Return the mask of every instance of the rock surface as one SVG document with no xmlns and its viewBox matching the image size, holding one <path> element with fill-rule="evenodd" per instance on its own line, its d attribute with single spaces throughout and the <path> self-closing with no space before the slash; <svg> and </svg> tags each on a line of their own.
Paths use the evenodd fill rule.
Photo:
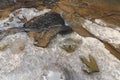
<svg viewBox="0 0 120 80">
<path fill-rule="evenodd" d="M 4 51 L 0 51 L 0 69 L 1 67 L 0 74 L 1 80 L 35 80 L 46 80 L 47 77 L 50 80 L 56 75 L 59 80 L 60 73 L 61 74 L 63 78 L 64 76 L 70 80 L 114 80 L 119 80 L 120 78 L 120 61 L 111 54 L 110 53 L 100 41 L 94 38 L 88 37 L 85 38 L 81 36 L 76 33 L 73 33 L 65 35 L 66 36 L 57 35 L 57 37 L 53 39 L 49 46 L 46 48 L 37 47 L 33 45 L 33 43 L 26 34 L 27 33 L 16 33 L 18 34 L 11 35 L 5 38 L 0 43 L 0 45 L 3 45 L 5 43 L 10 43 L 12 39 L 13 42 L 17 40 L 22 40 L 23 43 L 24 39 L 26 42 L 25 49 L 21 52 L 17 54 L 15 54 L 11 51 L 10 47 L 12 47 L 12 45 L 9 47 Z M 84 72 L 83 73 L 84 64 L 81 62 L 80 57 L 83 56 L 87 59 L 89 54 L 93 56 L 94 56 L 95 59 L 100 70 L 100 72 L 91 74 L 90 75 Z M 69 39 L 69 38 L 77 40 L 83 42 L 78 44 L 78 49 L 76 49 L 73 53 L 68 55 L 68 53 L 62 49 L 60 47 L 60 43 L 64 41 L 65 39 Z M 14 48 L 14 51 L 16 51 L 16 48 Z"/>
<path fill-rule="evenodd" d="M 66 39 L 62 42 L 60 43 L 60 47 L 67 52 L 70 53 L 74 52 L 78 47 L 78 44 L 82 42 L 74 39 L 69 38 L 67 39 Z"/>
<path fill-rule="evenodd" d="M 120 34 L 119 29 L 119 0 L 83 0 L 64 0 L 63 12 L 66 13 L 65 17 L 67 17 L 75 26 L 70 25 L 80 33 L 82 30 L 84 35 L 86 33 L 83 31 L 88 31 L 87 35 L 91 34 L 95 36 L 84 37 L 74 32 L 70 34 L 65 35 L 61 35 L 57 34 L 57 36 L 51 40 L 51 41 L 47 48 L 35 47 L 33 42 L 27 35 L 26 33 L 19 33 L 5 37 L 0 43 L 0 79 L 3 80 L 44 80 L 48 79 L 49 80 L 53 80 L 57 78 L 59 80 L 66 80 L 64 79 L 71 80 L 119 80 L 120 78 L 120 60 L 119 60 L 114 56 L 113 56 L 108 48 L 106 50 L 106 44 L 102 44 L 105 43 L 101 41 L 105 41 L 114 46 L 113 48 L 119 48 L 119 35 L 117 34 Z M 84 65 L 80 59 L 82 56 L 89 60 L 89 55 L 92 55 L 96 61 L 97 64 L 100 72 L 92 73 L 93 74 L 88 74 L 83 71 L 84 67 L 86 70 L 87 66 Z M 38 31 L 35 29 L 31 29 L 31 36 L 38 38 L 42 36 L 43 35 L 38 34 L 36 35 L 34 31 Z M 73 49 L 71 54 L 69 54 L 66 50 L 67 50 L 70 50 L 68 49 Z M 31 13 L 31 9 L 28 15 L 25 15 L 31 18 L 32 15 L 29 15 Z M 69 41 L 69 38 L 73 40 L 78 41 L 77 45 L 75 41 Z M 64 3 L 69 1 L 72 3 L 69 5 Z M 81 21 L 77 19 L 82 17 L 84 19 Z M 72 13 L 73 17 L 69 16 L 68 13 Z M 74 21 L 75 22 L 77 22 L 81 25 L 75 25 Z M 64 51 L 61 47 L 62 46 L 66 46 Z M 76 15 L 75 13 L 79 13 L 81 16 Z M 24 9 L 27 14 L 28 10 Z M 37 13 L 37 11 L 33 11 L 33 12 Z M 69 25 L 69 22 L 65 24 Z M 42 29 L 43 31 L 47 29 Z M 26 30 L 29 32 L 29 29 Z M 57 25 L 57 27 L 61 27 L 59 26 Z M 69 47 L 69 46 L 73 46 L 73 47 Z M 82 25 L 82 27 L 79 26 Z M 110 32 L 113 31 L 113 33 Z M 54 34 L 53 32 L 52 35 Z"/>
<path fill-rule="evenodd" d="M 20 28 L 10 28 L 4 31 L 0 31 L 1 32 L 0 39 L 2 39 L 6 36 L 12 34 L 14 34 L 18 32 L 27 32 L 31 39 L 33 39 L 35 43 L 33 43 L 37 46 L 42 47 L 47 47 L 51 39 L 57 35 L 58 33 L 63 34 L 61 35 L 68 33 L 66 32 L 71 32 L 72 30 L 70 27 L 66 26 L 64 21 L 62 17 L 61 18 L 60 14 L 56 13 L 49 13 L 47 14 L 43 15 L 45 16 L 38 16 L 32 19 L 30 17 L 28 18 L 30 19 L 26 18 L 26 23 L 24 22 L 22 23 L 24 27 Z M 18 14 L 21 12 L 18 11 L 20 10 L 16 11 L 17 12 L 19 12 Z M 31 20 L 29 21 L 27 23 L 27 20 Z M 11 24 L 13 24 L 12 21 Z M 15 15 L 15 11 L 14 13 Z M 15 22 L 14 23 L 15 25 Z"/>
<path fill-rule="evenodd" d="M 119 37 L 119 32 L 120 14 L 119 16 L 120 8 L 120 2 L 117 0 L 99 0 L 101 1 L 93 0 L 83 0 L 85 1 L 79 0 L 64 0 L 57 3 L 55 4 L 59 6 L 53 7 L 53 9 L 51 10 L 58 12 L 63 12 L 64 17 L 66 21 L 67 22 L 72 26 L 73 30 L 83 36 L 90 37 L 94 37 L 98 39 L 104 43 L 106 48 L 115 56 L 120 60 L 120 56 Z M 113 35 L 111 32 L 111 34 L 107 31 L 113 31 Z M 114 39 L 117 41 L 112 41 Z M 89 22 L 91 23 L 86 23 Z M 103 30 L 105 31 L 100 31 Z M 90 29 L 91 27 L 91 31 Z M 104 36 L 104 40 L 103 38 Z"/>
<path fill-rule="evenodd" d="M 25 31 L 29 33 L 27 34 L 36 42 L 35 45 L 41 47 L 46 47 L 52 38 L 59 33 L 65 34 L 64 33 L 64 32 L 66 33 L 70 31 L 71 31 L 73 30 L 69 27 L 64 25 L 66 24 L 65 23 L 64 21 L 60 15 L 61 14 L 55 13 L 50 13 L 48 14 L 47 14 L 41 17 L 42 16 L 35 17 L 37 18 L 32 19 L 26 23 L 24 25 Z"/>
</svg>

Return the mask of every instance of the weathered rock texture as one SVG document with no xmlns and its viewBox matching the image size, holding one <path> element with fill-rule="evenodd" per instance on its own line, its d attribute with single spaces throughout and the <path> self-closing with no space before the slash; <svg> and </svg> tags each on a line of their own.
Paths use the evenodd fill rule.
<svg viewBox="0 0 120 80">
<path fill-rule="evenodd" d="M 35 43 L 33 43 L 37 46 L 42 47 L 47 47 L 47 46 L 52 38 L 55 37 L 58 33 L 63 34 L 67 34 L 65 33 L 70 32 L 73 30 L 69 27 L 64 25 L 66 24 L 65 23 L 64 21 L 60 15 L 61 14 L 55 13 L 49 13 L 47 14 L 43 15 L 45 16 L 38 16 L 32 19 L 24 24 L 24 27 L 20 28 L 11 28 L 4 31 L 1 31 L 0 39 L 2 39 L 6 36 L 12 34 L 14 34 L 20 32 L 27 32 L 31 39 L 33 39 Z"/>
<path fill-rule="evenodd" d="M 56 4 L 54 6 L 50 7 L 54 12 L 60 13 L 62 12 L 66 21 L 70 22 L 73 26 L 74 31 L 78 32 L 81 36 L 81 34 L 84 36 L 88 36 L 95 37 L 102 41 L 103 43 L 107 45 L 106 48 L 110 50 L 112 54 L 116 54 L 115 56 L 119 58 L 120 60 L 120 57 L 118 56 L 120 53 L 120 49 L 119 45 L 120 45 L 119 43 L 117 44 L 113 42 L 111 44 L 110 40 L 112 40 L 107 38 L 107 40 L 100 37 L 96 35 L 88 29 L 88 26 L 85 28 L 83 25 L 87 26 L 85 24 L 86 19 L 92 22 L 93 23 L 98 24 L 97 26 L 105 27 L 109 27 L 113 29 L 117 30 L 118 33 L 120 31 L 119 26 L 120 18 L 119 20 L 120 16 L 119 18 L 120 6 L 119 8 L 120 1 L 116 0 L 112 1 L 114 0 L 103 0 L 99 1 L 95 0 L 88 0 L 90 1 L 86 0 L 82 1 L 83 0 L 62 0 L 57 2 L 56 0 L 47 0 L 48 5 L 49 3 L 49 2 L 54 4 L 56 1 Z M 18 6 L 11 6 L 8 10 L 7 8 L 7 13 L 5 10 L 5 15 L 6 16 L 2 15 L 3 16 L 6 17 L 7 14 L 11 12 L 11 11 L 21 7 L 22 6 L 16 7 Z M 38 8 L 43 7 L 41 8 L 45 7 L 45 5 L 41 5 L 37 6 L 33 5 L 35 7 L 40 7 Z M 99 19 L 103 21 L 102 22 L 97 20 L 95 19 Z M 28 4 L 27 7 L 29 7 Z M 113 38 L 115 37 L 110 37 Z M 106 36 L 108 36 L 107 34 Z M 43 4 L 43 1 L 42 2 Z"/>
<path fill-rule="evenodd" d="M 49 46 L 50 47 L 45 48 L 37 47 L 33 45 L 33 43 L 25 33 L 19 33 L 12 35 L 8 36 L 3 40 L 0 42 L 0 46 L 5 45 L 3 44 L 8 44 L 9 46 L 5 51 L 0 51 L 1 58 L 0 59 L 0 69 L 1 67 L 0 74 L 1 80 L 35 80 L 46 80 L 47 77 L 49 79 L 47 80 L 51 80 L 51 77 L 56 78 L 54 79 L 59 78 L 59 74 L 62 73 L 62 77 L 64 77 L 64 76 L 69 80 L 114 80 L 119 80 L 120 78 L 120 61 L 111 54 L 110 53 L 105 47 L 103 43 L 102 43 L 98 40 L 94 38 L 88 37 L 83 37 L 76 33 L 72 33 L 64 36 L 58 35 L 57 36 L 57 37 L 53 39 Z M 84 56 L 85 58 L 89 60 L 88 56 L 91 55 L 92 55 L 96 61 L 98 66 L 100 70 L 100 72 L 89 74 L 85 73 L 83 70 L 85 67 L 81 60 L 80 61 L 80 57 Z M 60 43 L 69 38 L 74 39 L 80 41 L 82 41 L 82 43 L 78 43 L 78 49 L 77 49 L 71 54 L 67 54 L 69 53 L 60 48 Z M 22 44 L 23 45 L 25 45 L 25 49 L 19 53 L 12 53 L 15 52 L 19 52 L 19 46 L 20 48 Z M 15 46 L 17 47 L 13 47 L 13 49 L 11 49 L 13 45 L 10 45 L 12 41 L 12 44 L 19 44 Z M 69 45 L 72 45 L 70 42 Z M 19 39 L 19 43 L 17 42 Z M 24 40 L 26 43 L 24 44 Z M 65 45 L 69 44 L 67 43 L 68 44 L 63 44 Z"/>
<path fill-rule="evenodd" d="M 28 37 L 25 33 L 19 33 L 14 35 L 8 36 L 1 41 L 0 44 L 0 76 L 1 80 L 31 80 L 29 79 L 36 80 L 53 80 L 60 79 L 62 76 L 62 80 L 65 80 L 65 78 L 68 80 L 119 80 L 120 78 L 120 44 L 120 31 L 119 26 L 120 22 L 119 18 L 120 6 L 119 8 L 120 1 L 118 0 L 60 0 L 60 2 L 56 2 L 55 5 L 50 6 L 51 10 L 51 11 L 63 14 L 63 16 L 68 25 L 69 25 L 78 33 L 73 33 L 66 35 L 57 35 L 56 38 L 55 37 L 47 48 L 43 48 L 34 46 L 33 43 Z M 87 55 L 92 55 L 96 61 L 97 66 L 95 70 L 93 68 L 89 68 L 91 69 L 95 71 L 98 71 L 98 67 L 100 72 L 91 74 L 89 75 L 84 72 L 83 71 L 84 68 L 88 68 L 81 62 L 80 57 L 84 56 L 85 60 L 89 59 Z M 46 36 L 47 31 L 45 35 L 46 28 L 40 28 L 43 30 L 43 33 L 37 31 L 35 28 L 38 28 L 36 24 L 34 24 L 34 30 L 32 26 L 28 29 L 29 26 L 25 27 L 27 29 L 23 29 L 31 36 L 39 42 L 42 37 L 45 42 L 51 39 L 50 37 Z M 52 33 L 48 36 L 54 35 L 61 30 L 63 25 L 61 24 L 57 25 L 55 22 L 56 26 L 48 26 L 47 28 L 51 28 L 48 32 Z M 80 42 L 76 44 L 77 43 L 73 41 L 69 41 L 69 39 L 80 41 Z M 87 61 L 84 62 L 91 67 L 90 60 L 90 62 Z M 54 33 L 50 32 L 55 30 L 52 27 L 57 29 L 58 30 Z M 40 5 L 39 8 L 42 9 L 46 7 Z M 69 49 L 73 49 L 69 51 L 72 53 L 68 54 Z M 15 9 L 10 9 L 12 10 L 7 10 L 10 12 Z M 44 39 L 43 35 L 47 38 Z M 49 5 L 49 0 L 47 0 L 47 1 Z M 61 46 L 66 46 L 62 48 L 61 47 Z M 53 4 L 55 0 L 53 0 Z M 15 44 L 18 43 L 18 45 Z M 49 24 L 52 25 L 54 24 Z M 16 53 L 18 54 L 13 54 Z"/>
<path fill-rule="evenodd" d="M 93 27 L 89 27 L 93 24 L 95 24 L 96 29 L 100 30 L 99 29 L 97 26 L 101 26 L 99 27 L 105 29 L 107 27 L 112 28 L 113 31 L 115 29 L 117 34 L 119 34 L 119 30 L 116 29 L 116 27 L 119 28 L 120 24 L 119 26 L 120 20 L 119 22 L 120 14 L 119 16 L 120 8 L 120 2 L 117 0 L 111 1 L 113 0 L 103 0 L 99 1 L 95 0 L 88 0 L 90 1 L 86 0 L 82 1 L 83 0 L 64 0 L 62 1 L 61 1 L 55 4 L 58 6 L 53 7 L 52 10 L 56 12 L 63 12 L 64 17 L 66 21 L 72 24 L 74 31 L 75 31 L 81 35 L 84 36 L 94 37 L 98 39 L 104 43 L 107 49 L 109 49 L 111 53 L 115 55 L 119 60 L 120 58 L 120 51 L 119 44 L 120 46 L 119 40 L 120 36 L 119 36 L 116 38 L 114 37 L 116 36 L 118 35 L 113 35 L 115 36 L 110 39 L 109 37 L 110 35 L 106 33 L 107 35 L 106 36 L 107 40 L 106 41 L 104 37 L 104 39 L 97 35 L 92 32 L 88 27 L 92 28 Z M 86 20 L 90 21 L 91 23 L 91 25 L 86 25 Z M 119 42 L 117 44 L 113 42 L 112 39 L 115 39 Z M 96 19 L 100 19 L 102 21 L 97 21 Z M 96 31 L 95 28 L 94 31 Z M 97 33 L 100 34 L 102 33 Z M 110 42 L 112 41 L 112 43 Z M 105 24 L 102 24 L 103 23 Z"/>
<path fill-rule="evenodd" d="M 50 14 L 45 14 L 47 15 L 40 17 L 42 16 L 35 17 L 37 18 L 32 19 L 24 25 L 25 31 L 27 31 L 29 36 L 36 42 L 35 45 L 41 47 L 46 47 L 52 38 L 58 33 L 62 33 L 71 31 L 71 28 L 67 26 L 65 26 L 65 22 L 64 21 L 60 15 L 61 14 L 53 13 L 48 13 Z"/>
</svg>

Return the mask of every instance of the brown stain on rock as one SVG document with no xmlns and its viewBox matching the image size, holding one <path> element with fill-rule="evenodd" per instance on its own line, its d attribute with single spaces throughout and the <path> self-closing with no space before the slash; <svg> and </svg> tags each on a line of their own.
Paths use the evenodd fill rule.
<svg viewBox="0 0 120 80">
<path fill-rule="evenodd" d="M 61 42 L 60 43 L 60 48 L 64 50 L 69 53 L 72 53 L 73 52 L 78 48 L 81 41 L 76 39 L 68 38 L 66 39 Z"/>
<path fill-rule="evenodd" d="M 119 24 L 120 22 L 119 20 L 120 16 L 119 18 L 120 7 L 120 2 L 118 1 L 119 3 L 116 3 L 115 1 L 114 5 L 108 1 L 100 0 L 102 1 L 94 0 L 84 0 L 84 1 L 78 0 L 81 1 L 80 3 L 75 3 L 75 1 L 79 1 L 77 0 L 66 0 L 62 1 L 58 3 L 57 2 L 58 8 L 56 7 L 58 9 L 53 9 L 60 12 L 63 11 L 64 17 L 66 21 L 71 22 L 71 25 L 72 23 L 74 27 L 73 28 L 74 31 L 83 36 L 95 37 L 96 38 L 102 42 L 103 44 L 104 42 L 105 47 L 116 57 L 120 60 L 120 53 L 119 49 L 116 48 L 112 45 L 107 42 L 105 42 L 105 41 L 98 38 L 92 34 L 87 30 L 84 28 L 82 24 L 83 24 L 82 21 L 83 23 L 85 19 L 88 19 L 93 21 L 94 23 L 94 19 L 102 19 L 107 23 L 111 23 L 111 24 L 120 26 Z M 115 20 L 113 22 L 113 16 L 116 19 L 115 16 L 118 16 L 118 20 Z M 82 6 L 84 5 L 81 3 L 87 3 L 86 6 Z M 60 6 L 64 4 L 65 5 L 65 9 L 63 6 Z M 78 15 L 77 17 L 73 15 L 77 14 Z M 79 18 L 80 18 L 84 19 L 80 21 Z M 64 3 L 70 3 L 72 4 L 67 4 L 67 5 Z M 112 19 L 111 17 L 112 15 Z"/>
<path fill-rule="evenodd" d="M 1 48 L 0 46 L 0 51 L 4 51 L 8 48 L 8 44 L 3 45 Z"/>
<path fill-rule="evenodd" d="M 64 21 L 60 14 L 53 12 L 46 14 L 42 16 L 38 16 L 32 19 L 24 24 L 24 27 L 20 28 L 10 28 L 4 31 L 2 31 L 0 32 L 1 36 L 0 34 L 0 39 L 2 39 L 6 36 L 11 35 L 9 34 L 14 34 L 20 32 L 26 32 L 29 36 L 34 42 L 34 46 L 35 45 L 39 47 L 47 47 L 51 40 L 51 39 L 55 37 L 58 33 L 62 35 L 72 32 L 72 29 L 68 26 L 66 26 Z"/>
<path fill-rule="evenodd" d="M 25 48 L 25 46 L 23 46 L 18 48 L 20 49 L 18 50 L 23 51 Z"/>
<path fill-rule="evenodd" d="M 8 17 L 11 12 L 11 8 L 8 8 L 6 9 L 0 13 L 0 19 L 4 20 L 7 16 Z"/>
<path fill-rule="evenodd" d="M 81 61 L 85 64 L 86 64 L 86 66 L 90 69 L 86 70 L 82 70 L 88 73 L 89 74 L 91 74 L 95 72 L 99 72 L 99 68 L 96 61 L 92 55 L 89 55 L 89 60 L 90 58 L 89 62 L 85 57 L 80 57 Z"/>
<path fill-rule="evenodd" d="M 57 36 L 55 35 L 59 32 L 59 28 L 58 30 L 54 30 L 46 32 L 29 32 L 28 34 L 33 41 L 34 39 L 34 45 L 40 47 L 45 47 L 43 48 L 47 47 L 50 42 L 51 39 L 55 36 Z"/>
</svg>

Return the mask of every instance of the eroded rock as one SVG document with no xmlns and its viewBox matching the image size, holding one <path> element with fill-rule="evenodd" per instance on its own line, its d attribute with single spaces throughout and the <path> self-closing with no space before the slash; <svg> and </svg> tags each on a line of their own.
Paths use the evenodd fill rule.
<svg viewBox="0 0 120 80">
<path fill-rule="evenodd" d="M 6 36 L 20 32 L 25 32 L 29 34 L 27 35 L 29 35 L 31 39 L 33 39 L 35 43 L 33 43 L 37 46 L 42 47 L 47 47 L 47 46 L 52 38 L 59 33 L 63 35 L 63 34 L 70 33 L 72 30 L 70 27 L 66 26 L 64 21 L 62 17 L 61 18 L 60 14 L 56 13 L 49 13 L 42 16 L 39 16 L 32 19 L 24 24 L 24 27 L 20 28 L 22 27 L 18 28 L 20 27 L 16 28 L 10 28 L 6 30 L 2 31 L 1 29 L 0 34 L 0 40 L 1 40 Z"/>
<path fill-rule="evenodd" d="M 52 38 L 58 33 L 64 34 L 64 33 L 72 31 L 73 30 L 69 27 L 64 25 L 66 24 L 65 23 L 64 21 L 60 15 L 61 14 L 55 13 L 50 13 L 48 14 L 47 14 L 43 16 L 39 16 L 35 18 L 34 18 L 26 23 L 24 26 L 26 32 L 28 32 L 28 34 L 30 37 L 30 38 L 34 39 L 35 43 L 36 41 L 35 45 L 41 47 L 46 47 Z"/>
</svg>

